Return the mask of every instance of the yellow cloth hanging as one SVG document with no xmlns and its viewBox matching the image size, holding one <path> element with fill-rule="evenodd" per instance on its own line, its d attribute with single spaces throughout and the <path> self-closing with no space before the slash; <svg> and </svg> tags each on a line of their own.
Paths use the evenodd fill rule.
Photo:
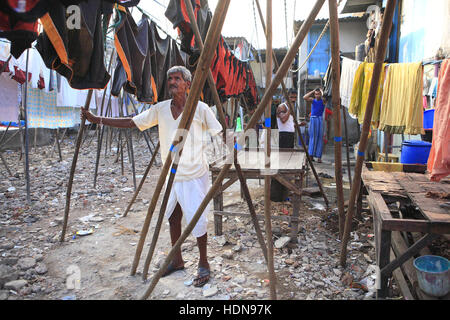
<svg viewBox="0 0 450 320">
<path fill-rule="evenodd" d="M 364 62 L 359 67 L 356 72 L 353 85 L 352 94 L 349 110 L 350 114 L 357 117 L 359 124 L 363 124 L 372 79 L 375 64 Z M 385 75 L 385 68 L 386 64 L 383 64 L 383 68 L 381 73 L 378 87 L 371 122 L 374 128 L 378 128 L 381 101 L 383 93 L 383 87 Z"/>
<path fill-rule="evenodd" d="M 387 73 L 381 109 L 379 129 L 385 132 L 393 134 L 401 134 L 401 133 L 413 135 L 420 134 L 425 134 L 423 127 L 423 102 L 422 98 L 423 86 L 423 70 L 421 62 L 413 63 L 391 64 Z"/>
</svg>

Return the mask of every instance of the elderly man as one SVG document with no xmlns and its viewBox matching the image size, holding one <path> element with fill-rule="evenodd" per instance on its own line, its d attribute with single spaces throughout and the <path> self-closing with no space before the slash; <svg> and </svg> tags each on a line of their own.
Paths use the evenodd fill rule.
<svg viewBox="0 0 450 320">
<path fill-rule="evenodd" d="M 169 221 L 172 247 L 181 235 L 181 222 L 183 213 L 186 217 L 187 223 L 189 223 L 210 188 L 206 150 L 207 141 L 206 132 L 215 135 L 222 131 L 222 127 L 208 106 L 200 101 L 197 106 L 189 133 L 184 134 L 186 141 L 179 161 L 174 183 L 169 198 L 165 215 Z M 191 83 L 191 73 L 184 66 L 174 66 L 167 71 L 169 92 L 171 99 L 160 102 L 133 118 L 117 118 L 97 117 L 82 108 L 82 114 L 89 122 L 120 128 L 137 128 L 142 131 L 152 127 L 158 124 L 162 160 L 166 159 L 180 122 L 187 98 L 187 93 Z M 210 275 L 210 269 L 207 257 L 207 216 L 209 209 L 207 207 L 191 233 L 196 237 L 200 255 L 197 278 L 193 282 L 194 286 L 201 287 L 209 281 Z M 184 263 L 180 249 L 174 258 L 164 276 L 171 274 L 175 271 L 184 269 Z"/>
</svg>

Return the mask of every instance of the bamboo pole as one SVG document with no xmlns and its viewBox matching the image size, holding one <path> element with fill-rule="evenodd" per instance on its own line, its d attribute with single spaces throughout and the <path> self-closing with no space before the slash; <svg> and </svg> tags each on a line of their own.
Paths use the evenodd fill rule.
<svg viewBox="0 0 450 320">
<path fill-rule="evenodd" d="M 151 159 L 149 164 L 146 169 L 138 187 L 135 192 L 122 217 L 126 217 L 133 204 L 137 197 L 144 183 L 153 164 L 156 158 L 157 153 L 160 147 L 159 141 L 154 151 Z"/>
<path fill-rule="evenodd" d="M 350 196 L 347 215 L 345 225 L 344 233 L 341 246 L 340 263 L 342 266 L 346 266 L 347 246 L 351 230 L 352 221 L 355 207 L 356 198 L 360 188 L 362 167 L 364 160 L 364 156 L 367 146 L 369 130 L 378 86 L 383 66 L 386 49 L 388 40 L 392 26 L 394 12 L 397 0 L 388 0 L 387 3 L 381 30 L 381 34 L 376 53 L 376 60 L 368 99 L 358 151 L 358 154 L 356 162 L 352 188 Z"/>
<path fill-rule="evenodd" d="M 309 165 L 312 171 L 321 192 L 328 209 L 329 206 L 329 202 L 324 191 L 322 184 L 317 173 L 313 162 L 308 152 L 308 148 L 304 140 L 300 130 L 300 127 L 297 120 L 297 116 L 291 103 L 289 99 L 288 92 L 286 87 L 284 81 L 281 81 L 282 91 L 288 105 L 290 112 L 293 116 L 295 126 L 297 134 L 299 137 Z M 259 0 L 255 0 L 257 7 L 261 23 L 264 30 L 266 30 L 264 19 L 262 13 L 261 6 L 260 8 Z M 275 53 L 273 53 L 273 60 L 277 71 L 279 68 L 279 64 L 276 58 Z"/>
<path fill-rule="evenodd" d="M 145 131 L 141 133 L 143 135 L 150 152 L 153 156 L 153 152 L 151 149 L 149 141 L 150 141 L 154 149 L 155 149 L 155 146 L 149 134 L 148 136 L 146 131 Z M 129 94 L 127 93 L 128 96 L 131 102 L 133 109 L 136 114 L 138 113 L 138 109 L 137 109 L 133 100 Z"/>
<path fill-rule="evenodd" d="M 70 174 L 67 188 L 66 197 L 66 201 L 62 233 L 61 232 L 60 242 L 64 241 L 68 221 L 70 206 L 71 194 L 73 183 L 74 176 L 79 153 L 79 151 L 82 140 L 85 127 L 85 123 L 86 119 L 83 117 L 81 121 L 76 143 L 75 150 L 72 162 Z M 94 90 L 90 89 L 86 98 L 85 104 L 84 108 L 88 111 L 89 109 L 90 103 L 92 96 Z"/>
<path fill-rule="evenodd" d="M 100 130 L 99 128 L 99 132 L 97 146 L 96 161 L 94 175 L 94 182 L 93 187 L 96 188 L 97 179 L 98 175 L 98 169 L 100 160 L 101 150 L 103 139 L 105 128 L 105 126 L 102 126 Z M 106 115 L 111 105 L 111 96 L 110 94 L 108 101 L 108 102 L 107 108 L 105 113 Z"/>
<path fill-rule="evenodd" d="M 352 179 L 351 172 L 350 157 L 349 146 L 348 131 L 347 122 L 346 111 L 344 108 L 340 108 L 342 109 L 344 125 L 344 129 L 346 142 L 346 154 L 347 166 L 350 189 L 352 188 Z"/>
<path fill-rule="evenodd" d="M 97 149 L 96 162 L 94 176 L 94 188 L 96 188 L 98 169 L 102 142 L 103 138 L 104 128 L 103 126 L 97 133 Z M 102 101 L 100 109 L 100 116 L 104 115 L 103 114 L 103 111 L 105 99 L 106 95 L 107 87 L 106 87 L 103 92 Z M 109 63 L 108 67 L 108 71 L 111 72 L 113 58 L 115 55 L 115 50 L 114 48 L 111 54 Z M 108 110 L 111 104 L 111 100 L 112 98 L 111 91 L 108 99 L 107 110 Z M 98 130 L 98 125 L 97 127 L 97 131 Z M 97 107 L 97 111 L 98 113 L 98 109 Z"/>
<path fill-rule="evenodd" d="M 136 171 L 135 166 L 134 151 L 133 144 L 132 131 L 128 131 L 129 139 L 129 146 L 131 158 L 131 162 L 133 178 L 133 183 L 134 189 L 135 191 L 137 187 L 136 178 Z"/>
<path fill-rule="evenodd" d="M 31 202 L 30 180 L 29 167 L 29 136 L 28 125 L 27 104 L 28 82 L 29 55 L 29 49 L 27 49 L 26 60 L 26 70 L 25 74 L 26 78 L 25 83 L 25 90 L 23 99 L 25 127 L 25 169 L 26 185 L 26 189 L 27 197 L 26 195 L 27 202 L 30 206 Z"/>
<path fill-rule="evenodd" d="M 270 284 L 270 293 L 271 299 L 275 300 L 277 299 L 276 288 L 276 277 L 274 267 L 273 238 L 271 220 L 271 205 L 270 194 L 271 178 L 270 174 L 271 138 L 271 126 L 270 122 L 271 114 L 271 107 L 272 99 L 269 99 L 266 105 L 265 112 L 265 128 L 266 132 L 265 153 L 265 167 L 266 171 L 264 179 L 264 193 L 265 197 L 264 202 L 265 228 L 267 244 L 268 268 Z M 272 0 L 267 0 L 266 7 L 266 93 L 267 93 L 271 82 L 272 74 L 272 61 L 271 57 L 273 52 L 272 47 Z"/>
<path fill-rule="evenodd" d="M 1 146 L 4 139 L 5 138 L 8 131 L 10 127 L 12 122 L 10 121 L 6 129 L 2 135 L 2 137 L 0 139 L 0 146 Z"/>
<path fill-rule="evenodd" d="M 0 74 L 4 72 L 8 66 L 10 59 L 11 61 L 12 55 L 10 54 L 6 61 L 4 63 L 1 69 L 0 70 Z"/>
<path fill-rule="evenodd" d="M 330 30 L 332 61 L 332 102 L 334 113 L 334 130 L 335 140 L 334 144 L 335 162 L 335 174 L 339 221 L 339 233 L 341 240 L 344 230 L 345 219 L 343 185 L 342 166 L 342 139 L 340 93 L 340 54 L 339 31 L 339 27 L 337 1 L 335 0 L 329 0 Z"/>
<path fill-rule="evenodd" d="M 249 210 L 255 229 L 257 237 L 267 263 L 267 248 L 258 222 L 248 186 L 241 168 L 237 160 L 237 150 L 234 148 L 234 163 L 236 170 Z M 222 104 L 217 90 L 211 70 L 209 68 L 207 79 L 216 107 L 218 111 L 219 117 L 224 133 L 228 127 L 226 122 Z M 194 32 L 196 43 L 200 50 L 203 51 L 204 47 L 203 41 L 196 21 L 192 4 L 189 0 L 184 0 L 192 29 Z M 223 137 L 226 145 L 226 136 L 225 133 Z"/>
<path fill-rule="evenodd" d="M 254 126 L 261 116 L 267 103 L 287 72 L 301 44 L 307 35 L 314 21 L 325 1 L 326 0 L 317 0 L 310 14 L 307 18 L 297 34 L 290 49 L 284 59 L 268 90 L 264 95 L 259 105 L 250 120 L 248 125 L 245 130 Z M 205 197 L 191 221 L 175 244 L 173 246 L 160 269 L 153 278 L 149 287 L 141 298 L 142 299 L 147 299 L 150 295 L 161 277 L 165 272 L 175 253 L 186 239 L 192 231 L 201 215 L 208 204 L 220 188 L 222 182 L 231 166 L 231 164 L 225 164 L 221 171 L 219 173 L 211 188 Z M 237 141 L 236 145 L 242 145 L 244 142 L 244 134 Z"/>
<path fill-rule="evenodd" d="M 205 43 L 205 47 L 200 56 L 196 71 L 186 103 L 180 120 L 179 129 L 185 129 L 177 132 L 182 132 L 189 129 L 193 119 L 204 83 L 213 58 L 214 52 L 218 45 L 219 37 L 226 15 L 230 0 L 221 0 L 218 4 L 212 21 L 210 25 Z M 131 275 L 135 275 L 152 216 L 159 196 L 172 163 L 172 153 L 178 158 L 177 154 L 181 154 L 185 140 L 181 133 L 173 139 L 172 146 L 176 148 L 176 152 L 169 152 L 153 195 L 142 229 L 140 238 L 137 247 L 131 271 Z M 177 164 L 174 162 L 170 175 L 174 176 L 176 172 Z M 168 182 L 165 193 L 166 195 L 170 194 L 171 184 Z"/>
<path fill-rule="evenodd" d="M 0 151 L 0 158 L 8 173 L 11 178 L 13 175 L 5 159 L 4 158 L 2 153 Z"/>
<path fill-rule="evenodd" d="M 59 157 L 59 161 L 61 162 L 62 161 L 62 157 L 60 144 L 59 139 L 59 128 L 57 128 L 55 133 L 56 137 L 57 148 Z"/>
</svg>

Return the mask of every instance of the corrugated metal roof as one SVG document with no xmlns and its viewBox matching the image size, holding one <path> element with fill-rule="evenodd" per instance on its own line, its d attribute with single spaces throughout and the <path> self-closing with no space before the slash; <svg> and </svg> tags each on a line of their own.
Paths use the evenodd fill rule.
<svg viewBox="0 0 450 320">
<path fill-rule="evenodd" d="M 382 2 L 381 0 L 347 0 L 341 12 L 342 14 L 347 13 L 349 13 L 366 12 L 367 8 L 371 5 L 377 5 L 381 6 Z"/>
<path fill-rule="evenodd" d="M 339 23 L 362 22 L 367 21 L 368 15 L 364 14 L 356 14 L 354 15 L 339 18 Z M 328 22 L 328 18 L 324 18 L 315 20 L 314 25 L 324 25 Z M 294 32 L 297 33 L 299 29 L 305 20 L 301 20 L 299 21 L 295 21 L 294 26 Z"/>
</svg>

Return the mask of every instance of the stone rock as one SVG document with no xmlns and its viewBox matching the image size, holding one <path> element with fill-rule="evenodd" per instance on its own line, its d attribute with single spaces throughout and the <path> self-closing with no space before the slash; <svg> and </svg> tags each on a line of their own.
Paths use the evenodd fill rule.
<svg viewBox="0 0 450 320">
<path fill-rule="evenodd" d="M 4 284 L 14 280 L 17 280 L 18 278 L 18 274 L 14 270 L 12 267 L 5 265 L 0 265 L 0 288 L 2 288 Z"/>
<path fill-rule="evenodd" d="M 7 290 L 0 290 L 0 301 L 5 300 L 7 300 L 9 295 L 9 291 Z"/>
<path fill-rule="evenodd" d="M 238 245 L 233 246 L 232 250 L 235 252 L 240 252 L 242 249 L 241 245 L 237 244 Z"/>
<path fill-rule="evenodd" d="M 221 256 L 222 258 L 232 260 L 233 258 L 234 253 L 233 252 L 232 250 L 226 250 Z"/>
<path fill-rule="evenodd" d="M 236 276 L 234 279 L 235 282 L 239 284 L 242 284 L 246 282 L 246 278 L 245 275 L 241 275 L 243 274 Z"/>
<path fill-rule="evenodd" d="M 210 286 L 212 287 L 207 287 L 207 288 L 203 290 L 203 296 L 206 297 L 210 297 L 216 295 L 218 293 L 218 289 L 217 286 Z"/>
<path fill-rule="evenodd" d="M 34 256 L 33 257 L 36 261 L 37 262 L 41 262 L 43 260 L 44 256 L 41 254 L 37 254 Z"/>
<path fill-rule="evenodd" d="M 20 258 L 17 264 L 18 266 L 21 270 L 27 270 L 34 267 L 36 264 L 36 260 L 33 258 L 21 258 L 21 260 Z"/>
<path fill-rule="evenodd" d="M 18 260 L 18 258 L 16 257 L 7 257 L 9 258 L 4 258 L 0 260 L 0 265 L 5 265 L 12 266 L 16 264 Z"/>
<path fill-rule="evenodd" d="M 47 273 L 48 271 L 48 270 L 45 264 L 43 263 L 38 263 L 36 267 L 35 268 L 36 273 L 41 275 Z"/>
<path fill-rule="evenodd" d="M 0 249 L 7 250 L 13 249 L 15 245 L 14 244 L 13 242 L 5 242 L 1 244 L 0 245 Z"/>
<path fill-rule="evenodd" d="M 293 265 L 295 263 L 294 260 L 291 259 L 287 259 L 284 261 L 286 265 Z"/>
<path fill-rule="evenodd" d="M 26 280 L 20 279 L 21 280 L 17 280 L 11 281 L 5 284 L 5 289 L 10 289 L 16 291 L 18 291 L 28 283 Z"/>
<path fill-rule="evenodd" d="M 279 239 L 275 241 L 275 247 L 278 248 L 282 248 L 286 246 L 290 241 L 291 238 L 289 237 L 283 237 L 279 238 Z"/>
<path fill-rule="evenodd" d="M 225 235 L 221 235 L 223 236 L 218 236 L 214 237 L 214 238 L 219 245 L 222 246 L 223 246 L 228 243 L 227 238 L 226 240 Z"/>
</svg>

